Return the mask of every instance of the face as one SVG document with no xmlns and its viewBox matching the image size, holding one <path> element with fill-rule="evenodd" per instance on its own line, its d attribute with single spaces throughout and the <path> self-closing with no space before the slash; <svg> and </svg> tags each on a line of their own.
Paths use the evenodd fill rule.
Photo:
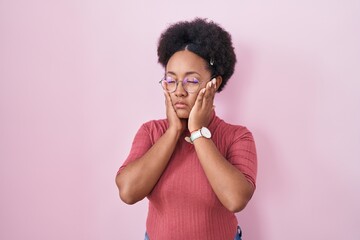
<svg viewBox="0 0 360 240">
<path fill-rule="evenodd" d="M 192 93 L 188 93 L 183 87 L 182 82 L 179 82 L 177 88 L 174 92 L 170 93 L 171 100 L 175 110 L 179 118 L 188 118 L 191 110 L 194 105 L 195 101 L 200 90 L 205 87 L 207 82 L 210 80 L 211 76 L 210 71 L 206 68 L 207 64 L 204 59 L 193 53 L 184 49 L 183 51 L 179 51 L 172 55 L 167 64 L 166 69 L 166 76 L 172 77 L 175 81 L 182 81 L 186 78 L 192 78 L 194 77 L 201 82 L 200 86 L 197 91 Z"/>
</svg>

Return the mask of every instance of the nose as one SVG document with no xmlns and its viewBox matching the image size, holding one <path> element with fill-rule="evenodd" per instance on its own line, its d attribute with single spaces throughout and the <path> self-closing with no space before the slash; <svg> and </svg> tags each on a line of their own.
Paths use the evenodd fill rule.
<svg viewBox="0 0 360 240">
<path fill-rule="evenodd" d="M 185 89 L 183 87 L 183 83 L 184 82 L 180 81 L 177 83 L 177 87 L 174 93 L 175 93 L 175 96 L 179 97 L 183 97 L 187 95 L 187 93 Z"/>
</svg>

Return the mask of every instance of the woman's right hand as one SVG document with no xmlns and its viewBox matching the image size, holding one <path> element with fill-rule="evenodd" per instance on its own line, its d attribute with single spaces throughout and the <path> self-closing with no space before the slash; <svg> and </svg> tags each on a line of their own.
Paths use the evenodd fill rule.
<svg viewBox="0 0 360 240">
<path fill-rule="evenodd" d="M 165 91 L 164 91 L 166 107 L 166 113 L 169 124 L 169 129 L 175 130 L 177 133 L 181 134 L 185 129 L 187 125 L 187 123 L 186 119 L 181 119 L 178 117 L 176 112 L 173 106 L 171 98 L 169 93 Z"/>
</svg>

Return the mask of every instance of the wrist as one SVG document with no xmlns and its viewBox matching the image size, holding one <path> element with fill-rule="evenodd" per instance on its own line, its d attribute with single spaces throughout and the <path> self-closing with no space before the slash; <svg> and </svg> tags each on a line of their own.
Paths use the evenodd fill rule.
<svg viewBox="0 0 360 240">
<path fill-rule="evenodd" d="M 184 130 L 180 129 L 174 127 L 170 127 L 165 131 L 172 136 L 173 136 L 178 139 L 182 133 L 183 131 Z"/>
<path fill-rule="evenodd" d="M 203 138 L 210 139 L 212 135 L 209 129 L 205 127 L 203 127 L 199 128 L 199 129 L 192 132 L 191 133 L 189 138 L 189 142 L 192 143 L 196 140 L 200 138 Z"/>
<path fill-rule="evenodd" d="M 190 133 L 190 134 L 202 128 L 202 126 L 196 126 L 194 127 L 189 127 L 188 129 Z"/>
</svg>

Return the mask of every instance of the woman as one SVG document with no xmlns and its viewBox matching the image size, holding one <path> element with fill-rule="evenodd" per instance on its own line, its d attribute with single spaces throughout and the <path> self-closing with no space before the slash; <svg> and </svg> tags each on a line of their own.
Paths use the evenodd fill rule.
<svg viewBox="0 0 360 240">
<path fill-rule="evenodd" d="M 236 59 L 230 35 L 216 23 L 197 18 L 189 22 L 179 22 L 170 26 L 161 36 L 158 47 L 158 59 L 165 69 L 165 75 L 160 82 L 164 90 L 167 119 L 150 121 L 142 125 L 135 136 L 129 156 L 120 168 L 116 177 L 116 181 L 122 201 L 128 204 L 133 204 L 147 197 L 149 202 L 145 239 L 156 240 L 200 240 L 204 239 L 223 240 L 241 239 L 241 233 L 235 214 L 244 208 L 254 193 L 257 165 L 255 146 L 251 132 L 242 126 L 228 124 L 215 115 L 213 103 L 215 93 L 222 90 L 233 73 Z"/>
</svg>

